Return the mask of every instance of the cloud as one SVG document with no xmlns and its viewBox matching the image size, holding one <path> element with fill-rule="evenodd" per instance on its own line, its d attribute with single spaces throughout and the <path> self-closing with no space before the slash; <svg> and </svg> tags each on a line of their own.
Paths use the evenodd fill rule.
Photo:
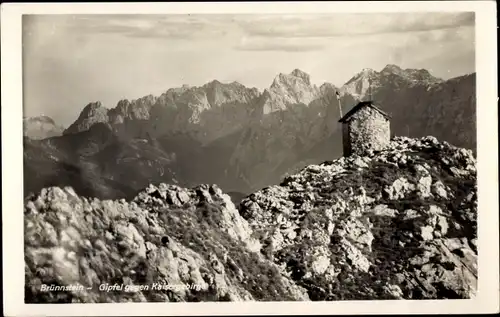
<svg viewBox="0 0 500 317">
<path fill-rule="evenodd" d="M 243 37 L 239 44 L 234 47 L 234 49 L 242 51 L 270 51 L 293 52 L 300 52 L 317 51 L 325 49 L 326 47 L 325 43 L 321 43 L 317 41 L 307 41 L 307 39 L 299 38 L 274 38 L 272 39 L 264 37 Z"/>
<path fill-rule="evenodd" d="M 152 38 L 191 39 L 215 36 L 222 36 L 226 34 L 227 27 L 224 23 L 220 23 L 220 19 L 216 16 L 213 18 L 201 16 L 181 15 L 149 15 L 138 14 L 136 15 L 39 15 L 27 17 L 25 25 L 33 25 L 34 29 L 41 25 L 50 26 L 66 30 L 71 33 L 88 36 L 117 36 L 135 38 Z"/>
<path fill-rule="evenodd" d="M 263 44 L 259 44 L 243 45 L 237 46 L 234 48 L 238 50 L 249 51 L 272 51 L 293 52 L 297 52 L 316 51 L 321 50 L 325 47 L 319 45 L 313 46 L 305 46 L 298 44 L 273 43 L 266 43 L 268 44 L 261 43 Z"/>
<path fill-rule="evenodd" d="M 424 32 L 418 32 L 417 37 L 419 43 L 431 42 L 438 43 L 449 42 L 453 42 L 460 41 L 468 43 L 473 43 L 475 35 L 475 29 L 469 26 L 465 26 L 461 27 L 446 29 L 442 29 Z"/>
<path fill-rule="evenodd" d="M 254 16 L 240 20 L 239 24 L 246 34 L 251 36 L 270 37 L 328 37 L 393 33 L 401 33 L 453 28 L 474 24 L 474 12 L 461 12 L 459 13 L 391 13 L 383 14 L 373 13 L 351 14 L 312 15 L 292 16 Z"/>
<path fill-rule="evenodd" d="M 367 13 L 357 14 L 341 13 L 314 15 L 193 15 L 186 14 L 178 15 L 159 15 L 143 14 L 129 15 L 44 15 L 32 16 L 27 19 L 37 22 L 33 25 L 43 24 L 49 26 L 66 29 L 73 34 L 88 36 L 110 35 L 126 37 L 137 39 L 142 38 L 164 38 L 180 40 L 204 39 L 225 37 L 229 35 L 236 36 L 279 38 L 321 38 L 392 33 L 401 33 L 445 29 L 449 29 L 474 24 L 474 12 L 462 12 L 460 13 Z"/>
</svg>

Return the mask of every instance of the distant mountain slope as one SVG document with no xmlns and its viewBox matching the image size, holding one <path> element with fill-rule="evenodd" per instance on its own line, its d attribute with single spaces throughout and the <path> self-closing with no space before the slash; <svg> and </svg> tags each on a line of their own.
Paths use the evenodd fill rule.
<svg viewBox="0 0 500 317">
<path fill-rule="evenodd" d="M 391 123 L 393 133 L 397 135 L 408 135 L 412 137 L 421 137 L 429 134 L 458 146 L 476 150 L 476 78 L 475 73 L 448 80 L 437 85 L 428 86 L 418 85 L 391 96 L 387 95 L 385 99 L 380 96 L 380 103 L 384 109 L 393 115 Z M 379 93 L 374 93 L 375 99 Z"/>
<path fill-rule="evenodd" d="M 53 119 L 47 116 L 40 116 L 36 117 L 27 117 L 23 118 L 23 135 L 31 139 L 37 140 L 62 135 L 64 129 L 60 126 L 55 123 Z"/>
<path fill-rule="evenodd" d="M 26 194 L 39 191 L 42 187 L 55 186 L 72 186 L 81 195 L 104 198 L 131 197 L 139 190 L 151 182 L 175 182 L 175 173 L 168 168 L 175 161 L 175 156 L 162 150 L 152 139 L 124 139 L 117 136 L 104 122 L 92 126 L 89 130 L 79 133 L 36 141 L 25 139 L 24 145 L 25 187 Z"/>
</svg>

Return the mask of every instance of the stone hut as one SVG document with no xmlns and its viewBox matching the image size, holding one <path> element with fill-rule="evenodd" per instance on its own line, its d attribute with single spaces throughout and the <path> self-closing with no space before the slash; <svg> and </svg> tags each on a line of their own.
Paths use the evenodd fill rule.
<svg viewBox="0 0 500 317">
<path fill-rule="evenodd" d="M 387 146 L 390 141 L 391 134 L 390 131 L 390 116 L 381 110 L 371 101 L 364 101 L 359 103 L 354 107 L 344 116 L 338 121 L 342 123 L 343 143 L 343 148 L 344 156 L 349 156 L 353 154 L 364 155 L 370 150 L 376 151 L 381 150 Z"/>
</svg>

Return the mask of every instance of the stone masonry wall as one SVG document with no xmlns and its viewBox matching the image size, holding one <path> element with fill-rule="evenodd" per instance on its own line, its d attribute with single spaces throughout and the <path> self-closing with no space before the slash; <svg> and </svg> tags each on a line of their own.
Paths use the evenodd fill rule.
<svg viewBox="0 0 500 317">
<path fill-rule="evenodd" d="M 343 125 L 342 123 L 342 133 L 343 151 L 344 155 L 346 156 L 350 155 L 351 151 L 351 144 L 349 140 L 349 128 L 348 124 L 344 123 Z"/>
<path fill-rule="evenodd" d="M 348 125 L 349 144 L 344 149 L 350 150 L 344 154 L 347 156 L 353 154 L 363 155 L 368 149 L 376 150 L 380 150 L 386 147 L 390 141 L 390 121 L 377 111 L 369 107 L 365 107 L 354 114 L 346 124 Z"/>
</svg>

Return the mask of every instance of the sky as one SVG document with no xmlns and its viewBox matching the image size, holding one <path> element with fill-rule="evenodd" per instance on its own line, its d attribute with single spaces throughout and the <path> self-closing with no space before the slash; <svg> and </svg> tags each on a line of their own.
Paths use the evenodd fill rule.
<svg viewBox="0 0 500 317">
<path fill-rule="evenodd" d="M 100 101 L 105 107 L 114 108 L 120 99 L 136 99 L 149 94 L 159 95 L 168 89 L 184 85 L 199 86 L 216 79 L 222 82 L 238 81 L 248 87 L 255 87 L 262 90 L 268 87 L 279 73 L 290 73 L 295 67 L 310 74 L 312 83 L 319 85 L 327 81 L 340 87 L 363 68 L 371 68 L 380 71 L 386 64 L 395 64 L 403 68 L 426 68 L 432 75 L 445 79 L 475 72 L 475 41 L 474 12 L 420 13 L 340 13 L 300 15 L 53 15 L 23 15 L 23 88 L 25 116 L 49 115 L 60 125 L 67 126 L 75 120 L 84 106 L 91 102 Z"/>
</svg>

